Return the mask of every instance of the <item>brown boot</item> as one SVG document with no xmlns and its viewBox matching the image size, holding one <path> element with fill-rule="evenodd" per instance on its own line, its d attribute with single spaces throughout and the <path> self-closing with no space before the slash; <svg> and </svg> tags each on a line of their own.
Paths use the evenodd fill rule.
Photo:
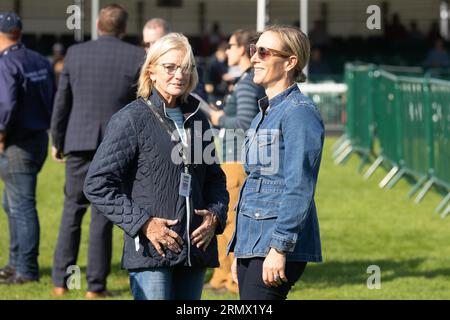
<svg viewBox="0 0 450 320">
<path fill-rule="evenodd" d="M 55 297 L 59 297 L 64 296 L 67 292 L 68 290 L 66 288 L 62 287 L 54 287 L 52 290 L 52 295 Z"/>
<path fill-rule="evenodd" d="M 113 296 L 113 295 L 110 291 L 106 290 L 97 292 L 91 291 L 87 291 L 85 296 L 87 300 L 88 299 L 93 299 L 108 298 Z"/>
</svg>

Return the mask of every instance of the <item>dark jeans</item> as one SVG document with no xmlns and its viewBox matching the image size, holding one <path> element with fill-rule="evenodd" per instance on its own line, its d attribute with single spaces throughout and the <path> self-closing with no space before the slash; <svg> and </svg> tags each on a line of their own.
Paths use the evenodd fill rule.
<svg viewBox="0 0 450 320">
<path fill-rule="evenodd" d="M 56 287 L 67 287 L 67 279 L 71 274 L 67 272 L 68 267 L 76 264 L 80 244 L 82 219 L 87 210 L 89 203 L 83 192 L 83 185 L 90 164 L 96 151 L 88 151 L 84 152 L 74 152 L 67 155 L 64 192 L 64 205 L 57 244 L 54 256 L 54 261 L 52 275 L 53 282 Z M 110 270 L 112 250 L 112 223 L 106 218 L 92 205 L 88 245 L 87 279 L 88 285 L 88 291 L 93 291 L 97 292 L 106 290 L 106 280 Z"/>
<path fill-rule="evenodd" d="M 268 287 L 264 284 L 262 274 L 264 258 L 255 257 L 257 258 L 237 259 L 237 270 L 239 286 L 240 300 L 285 300 L 292 286 L 299 280 L 305 269 L 307 262 L 286 262 L 285 273 L 288 280 L 289 281 L 277 287 Z"/>
<path fill-rule="evenodd" d="M 35 134 L 33 138 L 11 144 L 6 149 L 0 156 L 0 176 L 4 183 L 3 202 L 3 207 L 8 218 L 9 231 L 10 235 L 9 252 L 9 260 L 8 265 L 16 269 L 17 273 L 21 276 L 35 280 L 39 280 L 39 271 L 38 262 L 40 229 L 35 197 L 36 193 L 37 176 L 42 167 L 47 155 L 48 141 L 48 136 L 46 132 L 42 131 Z"/>
</svg>

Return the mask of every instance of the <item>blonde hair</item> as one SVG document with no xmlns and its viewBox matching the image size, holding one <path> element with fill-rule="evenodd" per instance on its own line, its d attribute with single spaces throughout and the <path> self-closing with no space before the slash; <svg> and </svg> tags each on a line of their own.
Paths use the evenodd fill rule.
<svg viewBox="0 0 450 320">
<path fill-rule="evenodd" d="M 303 72 L 304 67 L 307 65 L 310 57 L 310 43 L 308 37 L 301 31 L 297 27 L 274 25 L 266 28 L 264 32 L 270 32 L 274 33 L 278 36 L 281 41 L 283 46 L 283 50 L 297 57 L 298 61 L 296 65 L 293 70 L 293 80 L 296 82 L 306 82 L 306 76 Z"/>
<path fill-rule="evenodd" d="M 191 71 L 189 75 L 188 84 L 185 92 L 181 97 L 182 101 L 186 102 L 190 92 L 194 90 L 198 82 L 198 74 L 195 65 L 195 59 L 191 47 L 187 38 L 183 35 L 179 33 L 169 33 L 154 43 L 150 48 L 146 56 L 146 59 L 141 69 L 138 84 L 137 96 L 148 99 L 151 94 L 153 88 L 153 84 L 151 78 L 152 69 L 156 66 L 161 56 L 172 50 L 181 50 L 186 53 L 182 63 L 183 68 Z"/>
</svg>

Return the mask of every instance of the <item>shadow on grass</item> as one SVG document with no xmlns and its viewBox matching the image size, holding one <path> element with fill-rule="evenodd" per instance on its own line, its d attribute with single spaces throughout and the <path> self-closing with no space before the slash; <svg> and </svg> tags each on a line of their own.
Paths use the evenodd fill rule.
<svg viewBox="0 0 450 320">
<path fill-rule="evenodd" d="M 320 264 L 309 264 L 304 273 L 300 281 L 304 284 L 313 286 L 317 288 L 321 288 L 340 287 L 346 285 L 353 285 L 358 284 L 365 285 L 372 272 L 367 273 L 367 268 L 372 265 L 376 265 L 380 268 L 381 276 L 381 281 L 384 283 L 405 277 L 422 278 L 450 277 L 450 267 L 431 270 L 420 270 L 420 265 L 428 259 L 424 258 L 414 258 L 403 260 L 363 260 L 335 261 L 327 262 Z M 300 286 L 296 288 L 300 290 Z"/>
<path fill-rule="evenodd" d="M 128 281 L 128 274 L 126 270 L 122 270 L 120 263 L 115 263 L 111 265 L 111 271 L 108 277 L 108 284 L 112 283 L 111 282 L 111 276 L 117 277 L 119 278 L 123 277 L 125 285 L 119 285 L 124 288 L 118 289 L 109 289 L 108 285 L 108 289 L 114 296 L 118 296 L 130 293 Z M 40 267 L 40 277 L 42 278 L 47 277 L 52 278 L 52 270 L 51 266 Z M 83 283 L 86 281 L 86 266 L 80 266 L 80 271 Z M 117 282 L 116 285 L 117 287 Z"/>
<path fill-rule="evenodd" d="M 111 266 L 111 271 L 109 275 L 115 274 L 118 273 L 123 273 L 123 275 L 127 277 L 128 275 L 127 271 L 122 269 L 120 263 L 112 263 Z M 39 270 L 40 274 L 41 277 L 46 276 L 47 276 L 51 277 L 52 273 L 52 266 L 41 266 Z M 81 275 L 86 275 L 86 266 L 80 266 L 80 269 Z"/>
</svg>

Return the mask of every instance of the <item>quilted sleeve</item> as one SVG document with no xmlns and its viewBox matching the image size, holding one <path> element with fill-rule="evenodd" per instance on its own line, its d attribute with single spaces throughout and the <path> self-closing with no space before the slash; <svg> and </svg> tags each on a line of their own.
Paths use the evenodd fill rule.
<svg viewBox="0 0 450 320">
<path fill-rule="evenodd" d="M 150 214 L 133 202 L 127 194 L 123 193 L 123 183 L 126 178 L 126 174 L 131 166 L 138 150 L 138 138 L 136 130 L 129 118 L 128 114 L 124 112 L 120 112 L 112 117 L 106 129 L 104 138 L 98 149 L 90 166 L 84 185 L 84 192 L 88 200 L 106 217 L 132 237 L 136 236 L 142 227 L 150 217 Z"/>
</svg>

